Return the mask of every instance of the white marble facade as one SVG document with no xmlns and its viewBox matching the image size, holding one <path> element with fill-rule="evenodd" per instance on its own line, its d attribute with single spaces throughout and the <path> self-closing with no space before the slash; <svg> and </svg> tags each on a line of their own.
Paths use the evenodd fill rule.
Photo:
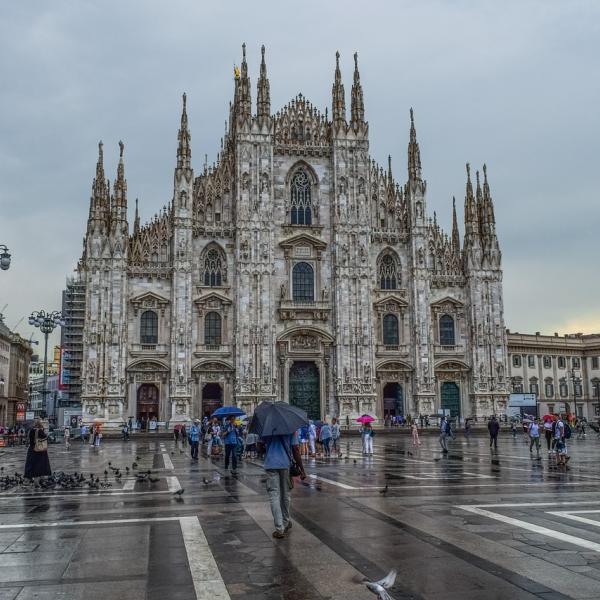
<svg viewBox="0 0 600 600">
<path fill-rule="evenodd" d="M 263 49 L 254 113 L 245 55 L 235 78 L 228 128 L 217 162 L 194 175 L 185 95 L 179 135 L 173 199 L 148 225 L 140 225 L 137 208 L 131 231 L 127 219 L 127 196 L 122 143 L 117 177 L 110 189 L 104 173 L 102 144 L 92 194 L 84 251 L 78 267 L 85 276 L 87 293 L 82 392 L 85 419 L 116 424 L 127 417 L 152 416 L 170 422 L 208 413 L 221 404 L 238 404 L 250 413 L 262 399 L 282 399 L 303 406 L 315 417 L 372 415 L 434 413 L 443 405 L 460 418 L 502 411 L 507 399 L 507 358 L 503 310 L 501 256 L 495 230 L 493 205 L 485 173 L 472 184 L 468 171 L 464 213 L 464 241 L 460 242 L 455 208 L 452 233 L 447 236 L 428 215 L 418 142 L 411 110 L 406 184 L 396 183 L 390 162 L 385 171 L 369 157 L 369 131 L 356 57 L 349 116 L 337 56 L 330 116 L 319 111 L 301 95 L 273 115 Z"/>
</svg>

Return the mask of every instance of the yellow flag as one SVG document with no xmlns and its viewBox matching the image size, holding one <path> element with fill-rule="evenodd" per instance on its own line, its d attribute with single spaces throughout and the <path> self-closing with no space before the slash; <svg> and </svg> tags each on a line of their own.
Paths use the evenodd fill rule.
<svg viewBox="0 0 600 600">
<path fill-rule="evenodd" d="M 240 78 L 240 70 L 238 66 L 234 65 L 234 77 L 236 80 Z"/>
</svg>

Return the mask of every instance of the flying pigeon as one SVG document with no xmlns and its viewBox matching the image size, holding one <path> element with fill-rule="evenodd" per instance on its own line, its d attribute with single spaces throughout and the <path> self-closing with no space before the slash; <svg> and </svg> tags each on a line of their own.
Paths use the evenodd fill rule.
<svg viewBox="0 0 600 600">
<path fill-rule="evenodd" d="M 368 590 L 377 595 L 380 600 L 393 600 L 386 590 L 390 589 L 394 584 L 397 574 L 397 570 L 392 569 L 383 579 L 373 582 L 363 579 L 364 582 Z"/>
</svg>

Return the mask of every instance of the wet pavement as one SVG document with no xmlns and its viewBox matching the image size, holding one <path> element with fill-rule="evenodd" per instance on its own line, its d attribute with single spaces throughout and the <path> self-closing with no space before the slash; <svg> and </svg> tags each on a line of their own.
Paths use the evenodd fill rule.
<svg viewBox="0 0 600 600">
<path fill-rule="evenodd" d="M 374 457 L 362 457 L 358 437 L 342 441 L 343 459 L 308 461 L 309 479 L 292 490 L 293 527 L 286 540 L 272 539 L 272 521 L 264 488 L 264 473 L 258 461 L 242 461 L 236 479 L 224 471 L 222 459 L 191 461 L 187 453 L 165 439 L 110 440 L 97 449 L 75 443 L 69 452 L 61 446 L 50 446 L 50 459 L 54 471 L 94 473 L 103 480 L 109 462 L 123 469 L 137 459 L 139 470 L 153 469 L 159 482 L 139 481 L 127 474 L 117 483 L 109 469 L 110 488 L 45 491 L 16 488 L 0 493 L 0 600 L 59 599 L 181 599 L 308 600 L 315 599 L 356 600 L 376 598 L 354 579 L 363 576 L 373 580 L 396 568 L 399 576 L 389 594 L 396 599 L 521 599 L 600 598 L 600 441 L 595 436 L 570 442 L 570 470 L 559 469 L 544 451 L 540 460 L 531 457 L 524 438 L 501 437 L 497 454 L 491 452 L 485 437 L 460 438 L 450 443 L 450 454 L 442 456 L 436 435 L 422 437 L 422 446 L 414 449 L 408 435 L 376 435 Z M 0 448 L 0 464 L 8 474 L 23 470 L 24 448 Z"/>
</svg>

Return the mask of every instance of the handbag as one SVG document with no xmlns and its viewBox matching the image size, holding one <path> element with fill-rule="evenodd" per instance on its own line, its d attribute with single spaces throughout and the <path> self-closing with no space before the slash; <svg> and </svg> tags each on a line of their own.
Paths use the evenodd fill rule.
<svg viewBox="0 0 600 600">
<path fill-rule="evenodd" d="M 39 439 L 38 434 L 38 430 L 36 429 L 35 433 L 34 448 L 33 448 L 35 452 L 46 452 L 48 449 L 48 443 L 47 438 L 41 439 Z"/>
<path fill-rule="evenodd" d="M 302 472 L 300 468 L 296 462 L 291 454 L 289 449 L 286 443 L 282 441 L 284 447 L 287 455 L 290 461 L 290 465 L 289 470 L 290 477 L 299 477 Z"/>
</svg>

